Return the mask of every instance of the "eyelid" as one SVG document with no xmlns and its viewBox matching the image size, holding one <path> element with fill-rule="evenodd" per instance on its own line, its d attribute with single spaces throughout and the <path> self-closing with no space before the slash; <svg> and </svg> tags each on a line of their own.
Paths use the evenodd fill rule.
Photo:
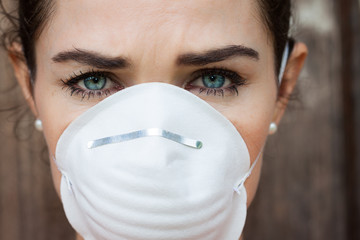
<svg viewBox="0 0 360 240">
<path fill-rule="evenodd" d="M 107 78 L 112 81 L 120 84 L 118 79 L 115 74 L 105 71 L 100 71 L 92 69 L 92 70 L 84 72 L 80 71 L 78 72 L 80 73 L 73 72 L 66 80 L 62 80 L 63 83 L 65 84 L 69 83 L 68 84 L 72 83 L 75 84 L 82 80 L 87 79 L 85 78 L 91 77 L 95 75 L 100 76 L 98 75 L 103 76 Z"/>
<path fill-rule="evenodd" d="M 100 71 L 92 69 L 92 70 L 85 72 L 79 71 L 79 73 L 75 73 L 75 72 L 71 75 L 65 80 L 61 80 L 63 87 L 70 91 L 70 96 L 76 95 L 80 96 L 82 100 L 86 98 L 89 99 L 96 96 L 100 98 L 103 98 L 123 89 L 124 87 L 120 82 L 115 74 L 110 72 L 104 71 Z M 102 76 L 107 78 L 109 84 L 112 84 L 113 86 L 97 90 L 91 90 L 81 85 L 84 85 L 80 82 L 83 81 L 87 78 L 96 76 Z"/>
<path fill-rule="evenodd" d="M 214 68 L 204 68 L 197 70 L 189 75 L 190 81 L 186 81 L 183 87 L 191 92 L 191 89 L 198 89 L 200 93 L 205 91 L 209 95 L 220 95 L 224 96 L 224 92 L 230 92 L 234 94 L 238 95 L 238 87 L 246 84 L 248 81 L 235 71 L 224 68 L 212 67 Z M 125 87 L 114 73 L 106 71 L 92 69 L 92 70 L 85 72 L 79 71 L 79 73 L 74 73 L 69 77 L 65 80 L 61 80 L 64 86 L 71 90 L 71 97 L 73 94 L 80 95 L 83 99 L 88 95 L 88 99 L 92 96 L 97 96 L 101 97 L 110 95 L 125 88 Z M 231 82 L 224 86 L 217 88 L 208 88 L 191 84 L 206 75 L 222 75 Z M 79 86 L 79 82 L 84 80 L 89 77 L 93 77 L 95 76 L 104 76 L 115 85 L 115 86 L 97 90 L 90 90 L 83 86 Z"/>
<path fill-rule="evenodd" d="M 187 83 L 191 83 L 190 84 L 199 78 L 207 74 L 214 74 L 223 75 L 227 78 L 233 83 L 240 84 L 244 84 L 246 83 L 246 79 L 236 72 L 225 68 L 204 68 L 199 70 L 198 70 L 191 74 L 191 80 Z"/>
<path fill-rule="evenodd" d="M 224 68 L 206 68 L 202 69 L 196 71 L 189 76 L 191 76 L 190 80 L 185 85 L 185 89 L 192 92 L 197 91 L 199 95 L 204 94 L 208 96 L 215 96 L 219 97 L 232 96 L 239 96 L 238 87 L 243 86 L 247 84 L 247 79 L 243 77 L 235 71 Z M 205 75 L 222 75 L 231 83 L 228 83 L 224 86 L 217 88 L 210 88 L 194 84 L 202 79 Z"/>
</svg>

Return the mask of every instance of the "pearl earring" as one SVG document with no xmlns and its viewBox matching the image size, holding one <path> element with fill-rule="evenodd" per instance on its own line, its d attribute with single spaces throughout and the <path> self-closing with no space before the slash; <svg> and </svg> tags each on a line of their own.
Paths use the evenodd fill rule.
<svg viewBox="0 0 360 240">
<path fill-rule="evenodd" d="M 271 135 L 277 132 L 277 124 L 274 122 L 272 122 L 269 127 L 269 134 Z"/>
<path fill-rule="evenodd" d="M 37 130 L 41 132 L 42 130 L 43 132 L 43 128 L 42 121 L 40 119 L 36 119 L 34 125 Z"/>
</svg>

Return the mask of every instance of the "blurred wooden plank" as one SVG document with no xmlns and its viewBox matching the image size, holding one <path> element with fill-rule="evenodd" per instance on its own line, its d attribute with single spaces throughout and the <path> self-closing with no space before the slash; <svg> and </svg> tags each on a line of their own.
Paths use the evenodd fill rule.
<svg viewBox="0 0 360 240">
<path fill-rule="evenodd" d="M 21 116 L 27 108 L 12 73 L 11 67 L 8 62 L 5 53 L 1 51 L 0 60 L 0 77 L 1 81 L 0 90 L 0 109 L 7 108 L 17 105 L 22 105 L 23 107 L 10 111 L 0 111 L 0 239 L 9 240 L 62 240 L 74 239 L 74 233 L 66 219 L 60 202 L 53 188 L 48 159 L 43 153 L 45 146 L 41 134 L 34 132 L 32 127 L 34 119 L 28 114 Z M 13 129 L 18 120 L 20 121 L 16 134 L 19 138 L 16 138 Z"/>
<path fill-rule="evenodd" d="M 17 141 L 12 136 L 11 131 L 5 122 L 6 118 L 4 113 L 0 111 L 0 190 L 0 239 L 20 239 L 20 228 L 21 224 L 20 211 L 20 198 L 18 188 L 19 184 L 18 173 L 18 163 L 14 157 L 14 153 L 17 149 Z M 11 106 L 11 101 L 8 95 L 11 88 L 16 85 L 10 83 L 10 78 L 7 77 L 6 73 L 2 70 L 0 93 L 0 109 L 6 106 Z M 0 59 L 0 69 L 6 69 L 9 67 L 3 53 Z"/>
<path fill-rule="evenodd" d="M 345 0 L 338 4 L 338 16 L 341 27 L 342 53 L 342 93 L 343 103 L 344 125 L 344 142 L 345 150 L 344 159 L 346 168 L 345 171 L 346 181 L 347 221 L 347 230 L 349 239 L 360 239 L 360 181 L 360 144 L 359 146 L 360 138 L 360 76 L 360 10 L 358 1 L 354 0 Z"/>
<path fill-rule="evenodd" d="M 299 86 L 301 104 L 295 102 L 295 106 L 287 112 L 285 118 L 280 127 L 278 135 L 270 138 L 266 149 L 263 167 L 263 173 L 258 194 L 253 205 L 249 210 L 249 216 L 246 226 L 246 237 L 251 240 L 282 239 L 306 239 L 310 240 L 327 239 L 347 239 L 346 216 L 346 208 L 344 167 L 343 124 L 341 84 L 341 45 L 339 32 L 340 27 L 336 21 L 337 2 L 325 0 L 303 0 L 295 1 L 296 5 L 295 19 L 301 24 L 296 30 L 295 38 L 308 44 L 310 54 L 303 73 L 300 78 Z"/>
</svg>

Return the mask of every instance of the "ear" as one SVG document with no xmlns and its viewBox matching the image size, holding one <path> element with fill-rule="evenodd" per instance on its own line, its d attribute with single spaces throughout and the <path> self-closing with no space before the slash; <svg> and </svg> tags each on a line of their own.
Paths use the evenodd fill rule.
<svg viewBox="0 0 360 240">
<path fill-rule="evenodd" d="M 8 54 L 9 58 L 14 69 L 15 75 L 24 96 L 31 110 L 36 117 L 38 115 L 37 112 L 35 105 L 33 93 L 33 85 L 32 87 L 30 72 L 27 66 L 25 58 L 22 49 L 21 45 L 18 43 L 14 43 L 9 49 Z"/>
<path fill-rule="evenodd" d="M 278 126 L 284 114 L 286 108 L 288 104 L 289 99 L 294 89 L 301 71 L 305 62 L 306 58 L 308 54 L 308 50 L 305 44 L 300 42 L 297 42 L 294 47 L 292 52 L 290 56 L 279 88 L 275 111 L 274 113 L 273 120 Z"/>
</svg>

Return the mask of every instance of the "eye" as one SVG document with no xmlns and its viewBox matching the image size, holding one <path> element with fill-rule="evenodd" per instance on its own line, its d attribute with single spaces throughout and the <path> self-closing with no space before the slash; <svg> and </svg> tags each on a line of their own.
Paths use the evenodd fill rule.
<svg viewBox="0 0 360 240">
<path fill-rule="evenodd" d="M 80 74 L 75 74 L 65 81 L 61 80 L 66 88 L 70 91 L 70 96 L 76 95 L 80 95 L 82 99 L 87 98 L 98 96 L 99 98 L 108 96 L 118 91 L 123 89 L 124 87 L 114 80 L 115 78 L 112 73 L 93 71 L 84 73 L 80 72 Z"/>
<path fill-rule="evenodd" d="M 107 82 L 107 78 L 104 76 L 92 76 L 85 78 L 83 81 L 84 87 L 90 90 L 101 90 L 105 87 Z"/>
<path fill-rule="evenodd" d="M 193 74 L 193 80 L 189 82 L 185 88 L 190 91 L 196 90 L 200 93 L 204 93 L 207 95 L 221 96 L 238 95 L 238 87 L 245 84 L 246 80 L 236 73 L 236 72 L 225 69 L 218 69 L 204 69 L 197 71 Z"/>
<path fill-rule="evenodd" d="M 204 74 L 201 78 L 194 82 L 193 85 L 199 85 L 200 81 L 203 86 L 207 88 L 221 88 L 225 86 L 223 85 L 227 85 L 231 83 L 224 75 L 214 74 Z"/>
</svg>

